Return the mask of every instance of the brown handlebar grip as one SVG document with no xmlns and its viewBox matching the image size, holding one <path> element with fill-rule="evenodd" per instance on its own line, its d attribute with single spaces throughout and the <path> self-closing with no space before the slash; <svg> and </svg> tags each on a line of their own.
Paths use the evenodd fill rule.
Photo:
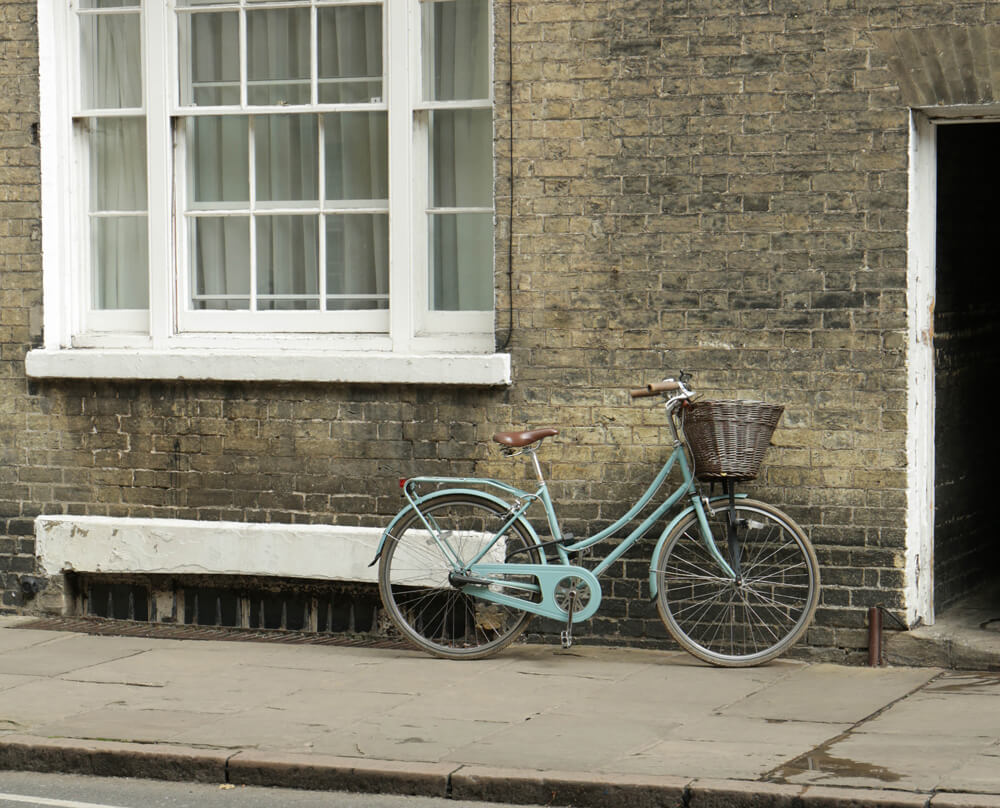
<svg viewBox="0 0 1000 808">
<path fill-rule="evenodd" d="M 659 395 L 661 393 L 680 389 L 680 385 L 676 380 L 669 379 L 661 382 L 651 383 L 642 388 L 634 389 L 630 391 L 631 397 L 647 397 Z"/>
<path fill-rule="evenodd" d="M 680 383 L 672 379 L 668 379 L 661 382 L 651 383 L 646 386 L 650 393 L 658 393 L 676 390 L 680 389 Z"/>
</svg>

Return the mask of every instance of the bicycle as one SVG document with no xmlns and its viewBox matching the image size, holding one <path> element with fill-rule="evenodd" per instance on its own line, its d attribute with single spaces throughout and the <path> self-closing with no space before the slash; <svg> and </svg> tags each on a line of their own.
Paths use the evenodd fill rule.
<svg viewBox="0 0 1000 808">
<path fill-rule="evenodd" d="M 685 496 L 691 501 L 663 529 L 652 554 L 649 577 L 650 594 L 670 634 L 681 647 L 703 661 L 720 666 L 750 666 L 770 661 L 787 650 L 803 635 L 813 618 L 820 592 L 819 564 L 807 536 L 791 517 L 774 507 L 735 492 L 734 478 L 715 472 L 726 488 L 721 496 L 700 493 L 684 430 L 683 412 L 698 407 L 687 373 L 668 379 L 630 392 L 633 398 L 663 396 L 673 441 L 672 452 L 644 494 L 612 525 L 582 540 L 563 534 L 536 454 L 543 441 L 559 433 L 551 427 L 493 435 L 507 457 L 528 456 L 533 465 L 538 487 L 529 492 L 495 479 L 421 476 L 399 481 L 408 502 L 385 529 L 372 564 L 378 563 L 379 590 L 385 610 L 399 631 L 418 648 L 443 658 L 474 659 L 495 654 L 519 638 L 535 614 L 564 623 L 560 638 L 566 649 L 573 643 L 573 625 L 593 617 L 603 599 L 599 578 Z M 569 559 L 620 532 L 650 504 L 675 466 L 679 468 L 682 482 L 592 570 Z M 552 537 L 543 541 L 524 513 L 540 501 Z M 735 479 L 751 479 L 757 470 L 743 471 Z"/>
</svg>

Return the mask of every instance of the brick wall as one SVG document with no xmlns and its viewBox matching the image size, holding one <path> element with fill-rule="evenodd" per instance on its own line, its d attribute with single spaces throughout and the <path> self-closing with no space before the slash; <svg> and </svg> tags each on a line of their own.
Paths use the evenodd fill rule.
<svg viewBox="0 0 1000 808">
<path fill-rule="evenodd" d="M 542 455 L 570 531 L 580 535 L 610 523 L 641 490 L 668 449 L 661 411 L 628 401 L 625 388 L 684 368 L 709 395 L 771 399 L 787 406 L 766 473 L 751 492 L 786 507 L 808 529 L 825 569 L 823 599 L 809 641 L 818 648 L 863 648 L 865 611 L 873 603 L 902 606 L 906 465 L 906 263 L 908 114 L 885 42 L 878 46 L 876 32 L 996 22 L 998 4 L 864 0 L 631 0 L 623 2 L 497 0 L 497 323 L 503 341 L 511 309 L 514 385 L 502 390 L 243 384 L 25 382 L 22 357 L 37 335 L 39 295 L 35 53 L 32 2 L 0 4 L 4 46 L 0 56 L 0 381 L 1 482 L 0 541 L 6 605 L 18 605 L 18 575 L 32 566 L 31 517 L 44 512 L 379 525 L 400 505 L 395 479 L 407 473 L 479 473 L 523 479 L 523 471 L 498 459 L 483 443 L 495 427 L 554 424 L 564 429 Z M 604 609 L 589 631 L 608 639 L 659 641 L 664 631 L 645 597 L 647 563 L 640 548 L 618 566 Z M 507 295 L 508 244 L 512 260 L 512 298 Z"/>
<path fill-rule="evenodd" d="M 22 360 L 27 349 L 39 339 L 41 326 L 40 224 L 39 216 L 37 42 L 34 3 L 10 1 L 0 4 L 0 581 L 3 591 L 3 607 L 17 603 L 19 574 L 34 570 L 33 518 L 44 505 L 29 497 L 30 476 L 22 473 L 22 464 L 33 440 L 45 446 L 47 437 L 24 435 L 25 420 L 32 407 L 28 404 Z"/>
</svg>

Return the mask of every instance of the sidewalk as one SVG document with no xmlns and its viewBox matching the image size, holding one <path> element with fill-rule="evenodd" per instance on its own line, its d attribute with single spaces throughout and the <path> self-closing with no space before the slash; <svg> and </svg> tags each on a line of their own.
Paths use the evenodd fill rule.
<svg viewBox="0 0 1000 808">
<path fill-rule="evenodd" d="M 24 618 L 0 618 L 0 769 L 22 769 L 265 785 L 407 793 L 521 803 L 603 806 L 893 806 L 948 808 L 1000 808 L 1000 674 L 946 671 L 930 668 L 862 668 L 784 661 L 753 669 L 713 669 L 684 654 L 590 647 L 517 646 L 488 661 L 444 662 L 415 652 L 367 648 L 107 637 L 17 628 Z"/>
</svg>

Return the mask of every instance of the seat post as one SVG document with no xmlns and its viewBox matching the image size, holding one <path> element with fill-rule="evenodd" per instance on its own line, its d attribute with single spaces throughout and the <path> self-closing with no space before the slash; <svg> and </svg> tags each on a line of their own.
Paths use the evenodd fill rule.
<svg viewBox="0 0 1000 808">
<path fill-rule="evenodd" d="M 526 450 L 530 455 L 532 459 L 538 481 L 542 484 L 545 484 L 540 465 L 540 463 L 537 457 L 537 447 L 533 447 Z"/>
</svg>

